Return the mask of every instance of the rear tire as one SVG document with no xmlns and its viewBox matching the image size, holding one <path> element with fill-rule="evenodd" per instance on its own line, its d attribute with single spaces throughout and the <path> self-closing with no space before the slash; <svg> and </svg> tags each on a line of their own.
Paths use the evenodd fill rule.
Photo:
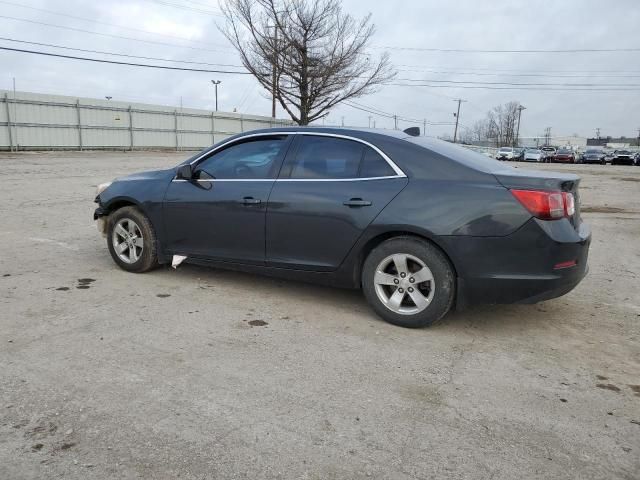
<svg viewBox="0 0 640 480">
<path fill-rule="evenodd" d="M 107 232 L 107 242 L 110 254 L 117 265 L 128 272 L 141 273 L 154 269 L 158 264 L 157 255 L 157 240 L 154 228 L 149 219 L 135 207 L 129 206 L 118 209 L 108 217 Z"/>
<path fill-rule="evenodd" d="M 430 326 L 445 316 L 452 307 L 455 296 L 455 276 L 453 268 L 444 253 L 431 243 L 414 237 L 395 237 L 385 241 L 371 251 L 364 263 L 362 273 L 362 288 L 367 301 L 378 315 L 387 322 L 407 328 L 417 328 Z"/>
</svg>

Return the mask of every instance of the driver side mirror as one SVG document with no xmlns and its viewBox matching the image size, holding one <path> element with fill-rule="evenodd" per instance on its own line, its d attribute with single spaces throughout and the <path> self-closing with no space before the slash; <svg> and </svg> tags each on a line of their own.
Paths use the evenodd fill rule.
<svg viewBox="0 0 640 480">
<path fill-rule="evenodd" d="M 186 164 L 184 165 L 183 165 L 178 168 L 176 177 L 179 179 L 188 180 L 192 180 L 193 178 L 193 172 L 192 165 L 190 164 Z"/>
</svg>

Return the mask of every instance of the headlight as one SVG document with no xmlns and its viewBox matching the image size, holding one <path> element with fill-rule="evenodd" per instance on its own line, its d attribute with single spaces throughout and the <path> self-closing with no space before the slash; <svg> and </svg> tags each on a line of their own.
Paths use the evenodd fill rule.
<svg viewBox="0 0 640 480">
<path fill-rule="evenodd" d="M 97 186 L 96 195 L 96 196 L 99 195 L 105 190 L 113 183 L 111 182 L 104 182 L 106 183 L 102 183 Z"/>
</svg>

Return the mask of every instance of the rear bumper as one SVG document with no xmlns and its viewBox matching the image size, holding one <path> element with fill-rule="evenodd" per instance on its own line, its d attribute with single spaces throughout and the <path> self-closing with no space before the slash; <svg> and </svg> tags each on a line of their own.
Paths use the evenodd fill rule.
<svg viewBox="0 0 640 480">
<path fill-rule="evenodd" d="M 583 223 L 577 232 L 568 220 L 546 221 L 531 219 L 518 231 L 506 237 L 468 237 L 451 241 L 456 244 L 452 258 L 458 270 L 458 289 L 457 308 L 481 304 L 535 303 L 564 295 L 576 287 L 588 272 L 588 252 L 591 240 L 591 233 L 589 227 Z M 566 261 L 575 261 L 575 266 L 554 270 L 554 266 Z"/>
</svg>

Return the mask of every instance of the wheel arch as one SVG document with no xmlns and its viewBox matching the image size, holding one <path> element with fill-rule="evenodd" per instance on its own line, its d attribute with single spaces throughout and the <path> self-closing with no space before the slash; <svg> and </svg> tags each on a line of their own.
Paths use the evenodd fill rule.
<svg viewBox="0 0 640 480">
<path fill-rule="evenodd" d="M 410 228 L 398 227 L 378 233 L 366 241 L 363 246 L 359 250 L 356 262 L 354 262 L 354 270 L 353 274 L 356 285 L 361 286 L 362 279 L 361 276 L 364 263 L 369 254 L 378 246 L 388 239 L 399 237 L 410 237 L 425 241 L 431 244 L 440 250 L 448 261 L 452 268 L 455 276 L 458 277 L 458 270 L 451 256 L 443 245 L 426 232 L 418 232 Z"/>
<path fill-rule="evenodd" d="M 123 196 L 111 199 L 102 206 L 107 215 L 109 215 L 119 209 L 129 206 L 133 206 L 138 208 L 144 212 L 144 210 L 139 202 L 134 199 L 130 197 Z"/>
</svg>

